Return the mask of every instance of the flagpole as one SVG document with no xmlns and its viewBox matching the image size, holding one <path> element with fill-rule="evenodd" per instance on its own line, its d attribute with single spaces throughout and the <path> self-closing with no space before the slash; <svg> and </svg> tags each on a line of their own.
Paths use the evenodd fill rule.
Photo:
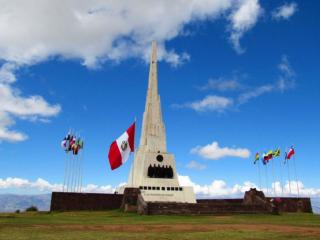
<svg viewBox="0 0 320 240">
<path fill-rule="evenodd" d="M 77 161 L 76 168 L 76 176 L 75 191 L 78 192 L 79 192 L 80 184 L 80 176 L 81 160 L 81 156 L 82 158 L 80 146 L 77 145 L 77 153 L 76 157 Z M 81 137 L 80 133 L 77 140 L 77 144 L 80 144 L 80 138 L 81 140 L 80 135 Z"/>
<path fill-rule="evenodd" d="M 262 189 L 261 181 L 261 177 L 260 164 L 260 158 L 258 162 L 258 166 L 259 180 L 259 185 L 261 191 Z"/>
<path fill-rule="evenodd" d="M 80 164 L 80 176 L 79 183 L 80 181 L 79 186 L 79 190 L 80 194 L 82 191 L 82 183 L 83 173 L 83 169 L 84 153 L 81 152 L 80 155 L 81 153 L 80 158 L 81 156 L 80 161 L 81 161 Z"/>
<path fill-rule="evenodd" d="M 73 153 L 71 153 L 70 160 L 71 160 L 70 169 L 70 192 L 73 192 L 73 184 L 74 170 L 73 172 L 74 164 L 74 157 Z"/>
<path fill-rule="evenodd" d="M 84 156 L 83 149 L 84 151 L 85 137 L 82 141 L 82 145 L 81 158 L 81 162 L 80 177 L 80 193 L 82 192 L 82 188 L 83 174 L 83 168 Z"/>
<path fill-rule="evenodd" d="M 268 161 L 266 164 L 266 182 L 267 194 L 269 194 L 268 181 Z"/>
<path fill-rule="evenodd" d="M 69 191 L 70 175 L 70 163 L 71 165 L 69 153 L 68 149 L 69 151 L 70 138 L 67 143 L 68 143 L 67 145 L 66 158 L 67 162 L 66 160 L 66 189 L 68 193 Z M 72 133 L 72 128 L 70 127 L 69 129 L 68 136 L 70 135 L 71 137 Z"/>
<path fill-rule="evenodd" d="M 69 192 L 70 188 L 70 176 L 71 160 L 71 156 L 69 155 L 69 151 L 67 154 L 67 184 L 66 182 L 67 188 L 67 192 Z"/>
<path fill-rule="evenodd" d="M 132 187 L 131 185 L 132 188 L 134 185 L 133 183 L 134 177 L 135 166 L 134 168 L 135 164 L 135 160 L 136 148 L 134 145 L 133 159 L 132 168 L 131 179 L 132 177 L 131 182 Z M 135 139 L 136 141 L 136 116 L 134 119 L 135 128 L 134 139 L 134 144 L 136 143 Z"/>
<path fill-rule="evenodd" d="M 272 168 L 273 182 L 273 186 L 274 196 L 276 196 L 276 192 L 275 181 L 274 166 L 274 158 L 272 158 Z"/>
<path fill-rule="evenodd" d="M 65 155 L 64 158 L 64 175 L 63 188 L 63 192 L 65 192 L 66 177 L 67 165 L 67 155 Z"/>
<path fill-rule="evenodd" d="M 299 193 L 299 187 L 297 174 L 296 167 L 296 159 L 294 155 L 293 156 L 293 160 L 295 175 L 296 181 L 297 191 L 298 197 L 298 199 L 300 194 Z"/>
<path fill-rule="evenodd" d="M 288 175 L 289 183 L 289 192 L 291 196 L 291 186 L 290 173 L 289 161 L 287 158 L 286 162 L 287 160 Z"/>
<path fill-rule="evenodd" d="M 80 151 L 76 156 L 77 161 L 76 168 L 76 175 L 75 188 L 75 192 L 79 192 L 80 175 L 80 162 L 81 158 Z"/>
<path fill-rule="evenodd" d="M 78 180 L 77 187 L 77 191 L 80 192 L 81 186 L 80 187 L 81 171 L 82 163 L 82 159 L 83 155 L 82 157 L 82 152 L 79 152 L 79 159 L 78 174 Z"/>
<path fill-rule="evenodd" d="M 282 166 L 281 162 L 283 161 L 279 160 L 280 168 L 280 179 L 281 193 L 283 197 L 283 176 L 282 172 L 283 168 L 282 170 Z"/>
</svg>

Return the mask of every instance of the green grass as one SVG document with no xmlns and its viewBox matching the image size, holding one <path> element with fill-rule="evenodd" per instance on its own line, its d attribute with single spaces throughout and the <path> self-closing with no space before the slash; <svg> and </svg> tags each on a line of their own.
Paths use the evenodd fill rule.
<svg viewBox="0 0 320 240">
<path fill-rule="evenodd" d="M 0 214 L 0 240 L 11 239 L 19 240 L 32 239 L 75 239 L 79 240 L 84 239 L 173 239 L 177 240 L 182 239 L 269 239 L 320 239 L 320 216 L 309 214 L 258 215 L 209 216 L 142 216 L 132 213 L 124 213 L 119 210 L 100 212 L 77 212 L 31 213 L 33 212 L 14 214 Z M 294 232 L 296 228 L 299 232 Z"/>
</svg>

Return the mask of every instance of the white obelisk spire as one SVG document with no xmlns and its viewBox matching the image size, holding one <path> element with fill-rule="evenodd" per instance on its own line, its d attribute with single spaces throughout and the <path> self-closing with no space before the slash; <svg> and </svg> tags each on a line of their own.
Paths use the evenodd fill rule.
<svg viewBox="0 0 320 240">
<path fill-rule="evenodd" d="M 183 202 L 196 203 L 194 192 L 192 187 L 181 187 L 179 184 L 174 155 L 167 152 L 166 145 L 166 139 L 165 128 L 162 117 L 160 98 L 158 91 L 157 60 L 157 47 L 155 42 L 153 42 L 152 47 L 147 95 L 145 109 L 143 116 L 142 132 L 141 134 L 140 145 L 136 151 L 129 177 L 127 186 L 139 188 L 145 201 Z"/>
<path fill-rule="evenodd" d="M 144 148 L 148 151 L 162 152 L 166 152 L 166 142 L 165 127 L 162 118 L 161 108 L 160 97 L 158 93 L 158 87 L 157 64 L 157 47 L 156 42 L 152 42 L 152 49 L 150 65 L 149 78 L 148 88 L 146 100 L 145 111 L 143 116 L 142 133 L 140 141 L 140 147 Z"/>
</svg>

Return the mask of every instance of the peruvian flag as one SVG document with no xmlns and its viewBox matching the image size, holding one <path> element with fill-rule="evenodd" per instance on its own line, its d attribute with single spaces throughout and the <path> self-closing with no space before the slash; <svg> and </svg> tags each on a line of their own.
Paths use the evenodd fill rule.
<svg viewBox="0 0 320 240">
<path fill-rule="evenodd" d="M 110 146 L 109 152 L 108 156 L 111 169 L 113 170 L 117 168 L 127 161 L 128 157 L 129 159 L 130 152 L 134 152 L 134 146 L 135 126 L 135 121 L 119 138 L 112 142 Z"/>
<path fill-rule="evenodd" d="M 287 160 L 291 158 L 295 153 L 295 151 L 293 147 L 292 146 L 286 154 L 285 159 Z"/>
</svg>

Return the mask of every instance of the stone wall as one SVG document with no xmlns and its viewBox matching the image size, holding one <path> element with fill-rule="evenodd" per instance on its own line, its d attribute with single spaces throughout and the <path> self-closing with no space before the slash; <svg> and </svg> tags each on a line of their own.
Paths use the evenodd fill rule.
<svg viewBox="0 0 320 240">
<path fill-rule="evenodd" d="M 104 210 L 119 209 L 122 203 L 123 195 L 121 194 L 108 194 L 86 193 L 81 193 L 59 192 L 53 192 L 52 194 L 50 211 L 77 211 L 81 210 L 96 211 Z"/>
<path fill-rule="evenodd" d="M 218 202 L 212 201 L 214 202 L 206 202 L 191 204 L 193 203 L 178 203 L 148 202 L 147 206 L 141 214 L 156 215 L 199 215 L 197 214 L 211 215 L 218 214 L 216 215 L 235 214 L 258 214 L 256 213 L 264 214 L 268 214 L 272 212 L 264 206 L 258 205 L 245 205 L 241 203 L 224 201 L 226 202 Z"/>
<path fill-rule="evenodd" d="M 274 205 L 276 205 L 280 213 L 281 212 L 299 212 L 312 213 L 312 207 L 310 198 L 303 198 L 277 197 L 275 198 L 266 198 L 270 201 L 274 203 Z"/>
<path fill-rule="evenodd" d="M 159 214 L 211 214 L 243 214 L 260 213 L 297 212 L 305 212 L 312 213 L 312 210 L 310 198 L 267 198 L 260 192 L 254 189 L 246 192 L 245 197 L 240 199 L 198 199 L 196 203 L 155 202 L 146 202 L 141 194 L 139 189 L 135 188 L 127 188 L 124 194 L 108 194 L 78 193 L 53 192 L 51 202 L 51 211 L 73 211 L 86 210 L 93 211 L 117 209 L 121 208 L 126 212 L 137 212 L 140 214 L 152 215 Z"/>
<path fill-rule="evenodd" d="M 138 196 L 141 196 L 141 192 L 140 192 L 139 188 L 125 188 L 122 200 L 121 209 L 125 211 L 126 212 L 137 212 L 137 206 Z"/>
<path fill-rule="evenodd" d="M 220 204 L 239 203 L 243 203 L 243 198 L 239 199 L 197 199 L 197 203 L 213 203 Z"/>
</svg>

